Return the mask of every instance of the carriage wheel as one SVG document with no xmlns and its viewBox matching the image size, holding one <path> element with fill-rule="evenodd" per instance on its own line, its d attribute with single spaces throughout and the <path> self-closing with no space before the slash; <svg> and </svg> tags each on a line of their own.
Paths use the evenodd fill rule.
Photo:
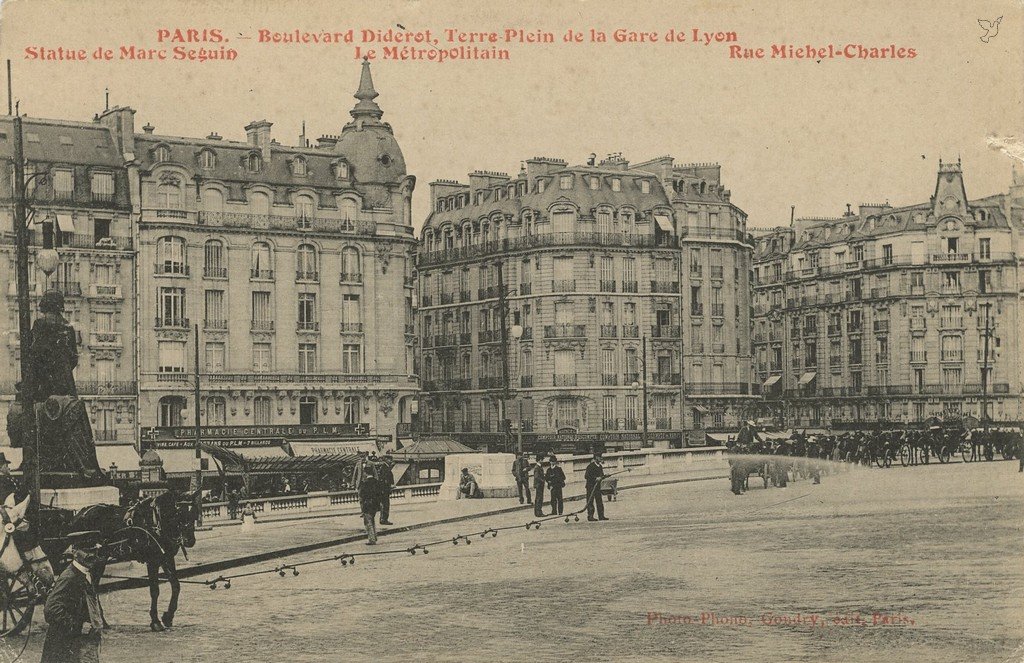
<svg viewBox="0 0 1024 663">
<path fill-rule="evenodd" d="M 1010 444 L 1005 444 L 1001 446 L 1000 451 L 1001 455 L 1004 460 L 1011 460 L 1015 457 L 1013 448 Z"/>
<path fill-rule="evenodd" d="M 964 463 L 971 462 L 971 445 L 963 443 L 960 446 L 960 454 L 962 459 Z"/>
<path fill-rule="evenodd" d="M 11 576 L 5 579 L 0 584 L 0 629 L 0 638 L 18 634 L 26 628 L 31 622 L 35 606 L 35 592 L 23 580 L 21 574 L 17 576 Z"/>
<path fill-rule="evenodd" d="M 939 449 L 937 455 L 939 462 L 944 464 L 949 462 L 951 457 L 950 448 L 946 445 L 942 445 Z"/>
<path fill-rule="evenodd" d="M 893 454 L 891 450 L 886 450 L 884 458 L 884 468 L 890 468 L 892 464 L 893 460 Z"/>
<path fill-rule="evenodd" d="M 900 446 L 899 453 L 899 458 L 902 466 L 906 467 L 910 464 L 911 458 L 911 450 L 909 444 L 904 444 Z"/>
<path fill-rule="evenodd" d="M 879 468 L 883 468 L 885 463 L 885 454 L 883 453 L 874 452 L 872 455 L 874 456 L 873 460 L 875 465 Z"/>
</svg>

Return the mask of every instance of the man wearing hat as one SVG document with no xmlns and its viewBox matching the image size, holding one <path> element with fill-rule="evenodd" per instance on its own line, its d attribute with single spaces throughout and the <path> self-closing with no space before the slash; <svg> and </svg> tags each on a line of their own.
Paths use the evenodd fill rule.
<svg viewBox="0 0 1024 663">
<path fill-rule="evenodd" d="M 551 515 L 562 515 L 563 511 L 563 497 L 562 492 L 566 482 L 566 477 L 561 467 L 560 467 L 556 456 L 552 455 L 550 458 L 550 467 L 546 473 L 546 479 L 550 494 L 551 511 Z"/>
<path fill-rule="evenodd" d="M 538 455 L 536 459 L 533 476 L 533 481 L 535 493 L 534 498 L 534 512 L 536 517 L 540 517 L 544 516 L 543 510 L 544 494 L 546 482 L 546 473 L 549 463 L 542 456 Z"/>
<path fill-rule="evenodd" d="M 12 493 L 18 493 L 18 485 L 11 474 L 10 469 L 10 463 L 3 452 L 0 452 L 0 502 Z"/>
<path fill-rule="evenodd" d="M 587 505 L 588 521 L 602 520 L 609 520 L 605 517 L 601 489 L 601 481 L 605 475 L 604 472 L 602 454 L 599 452 L 595 453 L 591 462 L 587 467 L 585 472 L 585 476 L 587 496 Z M 595 507 L 598 518 L 594 517 Z"/>
<path fill-rule="evenodd" d="M 386 454 L 376 465 L 376 473 L 379 484 L 380 494 L 380 525 L 392 525 L 393 523 L 389 520 L 390 512 L 390 496 L 394 483 L 394 479 L 392 471 L 393 460 L 390 454 Z"/>
<path fill-rule="evenodd" d="M 372 465 L 368 461 L 363 467 L 363 477 L 358 489 L 361 512 L 368 539 L 366 545 L 376 545 L 377 537 L 375 518 L 380 508 L 380 484 L 373 472 Z"/>
<path fill-rule="evenodd" d="M 41 663 L 74 663 L 99 660 L 99 649 L 100 635 L 103 623 L 98 598 L 94 589 L 92 576 L 100 560 L 98 555 L 100 548 L 91 537 L 96 533 L 83 533 L 79 536 L 71 535 L 74 547 L 72 561 L 56 580 L 47 597 L 44 607 L 44 616 L 48 626 L 43 646 Z M 86 632 L 82 628 L 87 625 Z"/>
</svg>

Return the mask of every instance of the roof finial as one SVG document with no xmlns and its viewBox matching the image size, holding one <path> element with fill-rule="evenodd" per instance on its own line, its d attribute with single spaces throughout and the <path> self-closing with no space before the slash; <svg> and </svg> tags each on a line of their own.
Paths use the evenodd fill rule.
<svg viewBox="0 0 1024 663">
<path fill-rule="evenodd" d="M 357 119 L 361 116 L 369 116 L 379 120 L 384 114 L 374 100 L 378 95 L 374 87 L 370 70 L 370 64 L 368 56 L 363 58 L 361 76 L 359 86 L 354 96 L 360 100 L 350 112 L 353 117 Z"/>
<path fill-rule="evenodd" d="M 109 108 L 109 87 L 105 87 L 105 111 L 110 109 Z"/>
</svg>

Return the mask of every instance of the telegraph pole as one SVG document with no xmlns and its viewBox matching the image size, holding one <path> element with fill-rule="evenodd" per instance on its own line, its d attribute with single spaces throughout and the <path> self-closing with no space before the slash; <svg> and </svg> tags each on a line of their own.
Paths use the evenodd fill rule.
<svg viewBox="0 0 1024 663">
<path fill-rule="evenodd" d="M 195 429 L 194 446 L 196 466 L 196 489 L 202 497 L 202 480 L 201 451 L 200 447 L 201 443 L 200 395 L 201 391 L 200 368 L 199 331 L 199 326 L 197 322 L 194 327 L 194 366 L 195 370 L 194 389 L 194 401 Z M 198 524 L 202 526 L 202 510 L 200 507 L 198 515 Z"/>
<path fill-rule="evenodd" d="M 502 390 L 499 402 L 500 406 L 500 414 L 499 419 L 504 439 L 504 448 L 507 450 L 511 449 L 511 432 L 507 418 L 507 402 L 510 392 L 510 379 L 508 347 L 508 308 L 503 273 L 504 262 L 496 263 L 499 310 L 500 342 L 502 352 Z"/>
<path fill-rule="evenodd" d="M 983 346 L 983 361 L 981 379 L 982 394 L 981 397 L 981 417 L 983 424 L 986 441 L 989 428 L 988 405 L 987 393 L 988 389 L 989 353 L 989 345 L 993 330 L 990 325 L 990 315 L 991 303 L 985 303 L 985 324 Z"/>
<path fill-rule="evenodd" d="M 647 336 L 644 335 L 642 341 L 642 350 L 641 367 L 643 372 L 642 381 L 643 419 L 642 448 L 648 448 L 648 398 L 647 375 L 648 371 L 647 366 Z"/>
</svg>

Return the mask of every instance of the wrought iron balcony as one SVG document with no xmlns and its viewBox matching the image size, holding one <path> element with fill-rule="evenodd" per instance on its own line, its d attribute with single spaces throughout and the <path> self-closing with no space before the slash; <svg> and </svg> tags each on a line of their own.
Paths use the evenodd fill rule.
<svg viewBox="0 0 1024 663">
<path fill-rule="evenodd" d="M 651 327 L 651 336 L 654 338 L 681 338 L 681 329 L 679 325 L 655 325 Z"/>
<path fill-rule="evenodd" d="M 650 281 L 650 290 L 654 293 L 679 293 L 679 281 Z"/>
<path fill-rule="evenodd" d="M 215 267 L 211 266 L 209 267 L 204 267 L 204 278 L 227 278 L 227 267 Z"/>
<path fill-rule="evenodd" d="M 362 333 L 364 329 L 363 323 L 359 322 L 342 322 L 340 325 L 340 333 Z M 405 333 L 413 333 L 408 328 Z"/>
<path fill-rule="evenodd" d="M 553 377 L 553 386 L 560 387 L 573 387 L 577 386 L 577 375 L 573 374 L 562 375 L 556 374 Z"/>
<path fill-rule="evenodd" d="M 617 333 L 618 329 L 616 325 L 600 325 L 600 337 L 613 338 L 617 337 Z"/>
<path fill-rule="evenodd" d="M 571 324 L 558 324 L 556 325 L 548 325 L 544 327 L 544 338 L 577 338 L 585 336 L 585 325 Z"/>
<path fill-rule="evenodd" d="M 160 328 L 168 328 L 189 329 L 190 327 L 189 319 L 186 317 L 164 316 L 157 316 L 155 320 L 155 327 Z"/>
<path fill-rule="evenodd" d="M 339 277 L 339 284 L 361 284 L 363 281 L 363 274 L 360 272 L 342 272 Z"/>
<path fill-rule="evenodd" d="M 551 292 L 576 292 L 576 281 L 573 279 L 563 280 L 553 280 L 551 283 Z"/>
</svg>

